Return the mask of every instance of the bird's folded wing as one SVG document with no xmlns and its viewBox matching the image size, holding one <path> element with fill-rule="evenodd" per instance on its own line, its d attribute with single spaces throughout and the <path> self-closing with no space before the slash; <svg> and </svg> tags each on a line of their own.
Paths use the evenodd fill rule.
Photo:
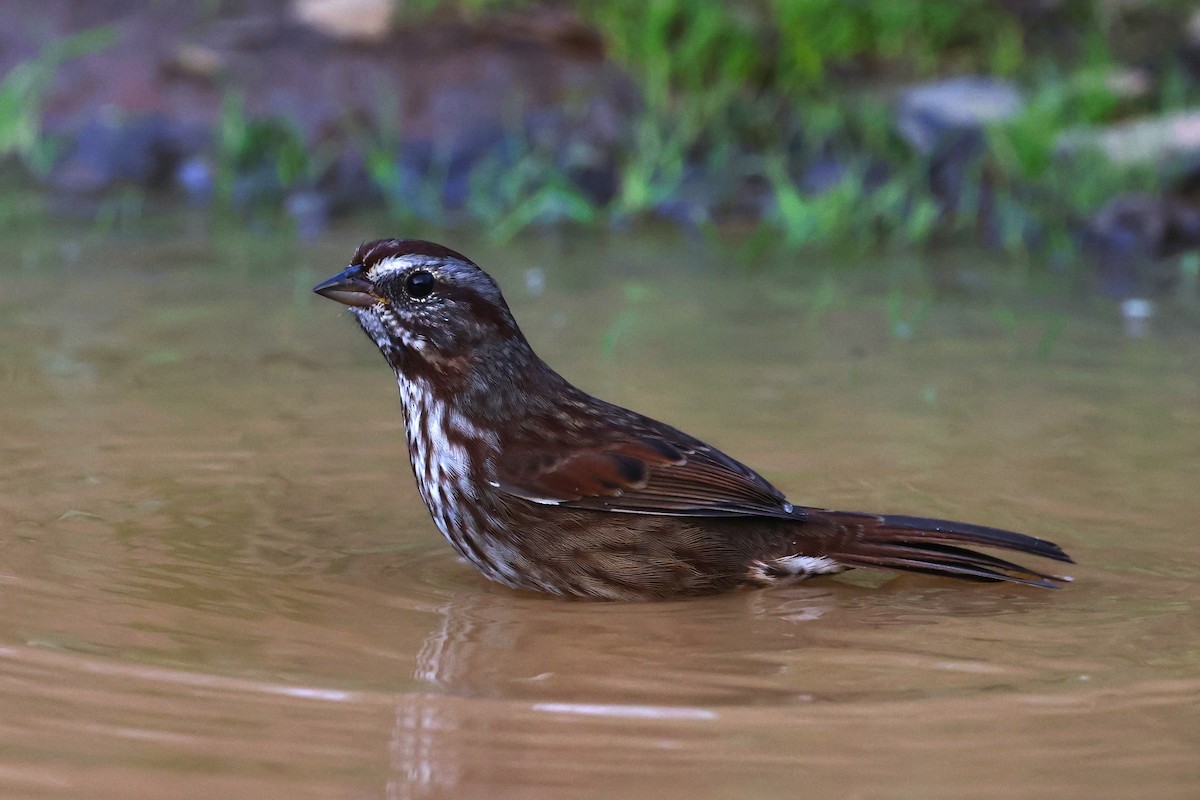
<svg viewBox="0 0 1200 800">
<path fill-rule="evenodd" d="M 559 442 L 552 450 L 521 447 L 507 450 L 496 466 L 492 485 L 504 492 L 536 503 L 630 513 L 694 516 L 793 516 L 792 507 L 780 491 L 751 469 L 703 443 L 681 434 L 671 439 L 651 435 L 640 438 L 563 447 Z"/>
</svg>

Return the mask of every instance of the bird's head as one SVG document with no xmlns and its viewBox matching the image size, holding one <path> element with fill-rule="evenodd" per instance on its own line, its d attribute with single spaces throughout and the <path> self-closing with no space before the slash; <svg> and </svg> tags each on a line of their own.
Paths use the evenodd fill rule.
<svg viewBox="0 0 1200 800">
<path fill-rule="evenodd" d="M 444 246 L 422 240 L 386 239 L 361 244 L 347 268 L 314 288 L 314 292 L 349 306 L 363 329 L 398 372 L 431 369 L 440 372 L 452 364 L 472 361 L 484 349 L 510 341 L 525 342 L 496 282 L 468 258 Z"/>
</svg>

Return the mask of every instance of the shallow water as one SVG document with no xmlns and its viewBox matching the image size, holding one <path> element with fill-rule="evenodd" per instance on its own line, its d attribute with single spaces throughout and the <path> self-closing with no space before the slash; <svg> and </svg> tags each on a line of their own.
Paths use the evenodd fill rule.
<svg viewBox="0 0 1200 800">
<path fill-rule="evenodd" d="M 566 603 L 490 586 L 451 554 L 420 506 L 407 465 L 395 387 L 378 354 L 346 314 L 308 289 L 343 266 L 363 230 L 304 247 L 243 239 L 14 239 L 0 274 L 0 797 L 28 798 L 318 798 L 1121 797 L 1192 798 L 1200 794 L 1200 470 L 1200 345 L 1188 328 L 1128 341 L 1111 309 L 1000 290 L 968 299 L 924 301 L 915 265 L 891 264 L 850 279 L 811 263 L 806 277 L 726 268 L 693 244 L 615 240 L 574 247 L 464 248 L 497 275 L 535 347 L 577 384 L 692 431 L 757 467 L 799 503 L 946 516 L 1019 529 L 1059 541 L 1078 561 L 1074 584 L 1059 592 L 860 572 L 785 589 L 648 605 Z"/>
</svg>

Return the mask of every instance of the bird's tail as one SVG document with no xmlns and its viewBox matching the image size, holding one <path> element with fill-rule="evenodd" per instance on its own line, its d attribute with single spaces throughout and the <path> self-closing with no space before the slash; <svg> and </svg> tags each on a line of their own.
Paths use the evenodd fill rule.
<svg viewBox="0 0 1200 800">
<path fill-rule="evenodd" d="M 806 509 L 805 518 L 814 522 L 831 524 L 844 533 L 830 543 L 828 557 L 848 566 L 872 567 L 941 575 L 979 581 L 1002 581 L 1053 588 L 1070 581 L 1071 577 L 1048 574 L 993 556 L 967 549 L 964 545 L 1015 551 L 1068 563 L 1075 563 L 1060 547 L 1052 542 L 1009 531 L 954 521 L 898 515 L 876 515 Z"/>
</svg>

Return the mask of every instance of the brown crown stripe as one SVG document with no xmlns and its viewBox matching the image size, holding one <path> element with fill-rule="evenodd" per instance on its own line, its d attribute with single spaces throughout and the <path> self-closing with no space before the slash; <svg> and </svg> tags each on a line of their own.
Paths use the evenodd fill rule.
<svg viewBox="0 0 1200 800">
<path fill-rule="evenodd" d="M 452 258 L 476 266 L 470 259 L 455 251 L 446 247 L 429 241 L 412 239 L 397 239 L 393 238 L 365 242 L 356 249 L 351 265 L 363 265 L 367 270 L 385 259 L 407 256 L 424 256 L 434 258 Z"/>
</svg>

